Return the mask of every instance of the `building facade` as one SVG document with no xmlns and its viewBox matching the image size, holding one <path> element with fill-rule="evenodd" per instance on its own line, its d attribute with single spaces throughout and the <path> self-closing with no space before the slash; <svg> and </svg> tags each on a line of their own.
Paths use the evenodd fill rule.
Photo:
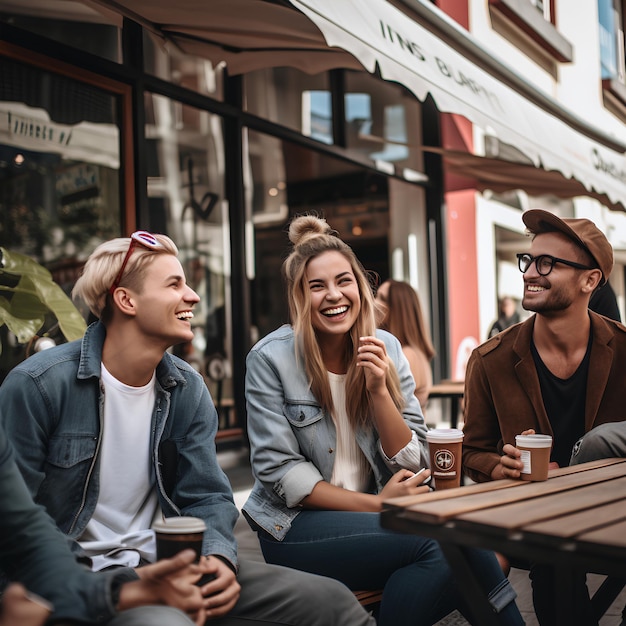
<svg viewBox="0 0 626 626">
<path fill-rule="evenodd" d="M 522 292 L 513 256 L 529 244 L 522 234 L 520 211 L 537 205 L 565 215 L 589 215 L 605 228 L 616 249 L 618 262 L 612 281 L 623 311 L 626 184 L 626 106 L 621 4 L 610 0 L 584 0 L 574 16 L 560 0 L 445 0 L 435 3 L 418 0 L 235 0 L 189 1 L 175 6 L 162 0 L 86 1 L 0 0 L 0 246 L 38 259 L 69 292 L 86 257 L 100 241 L 141 229 L 168 233 L 178 244 L 189 281 L 203 299 L 194 320 L 195 342 L 175 349 L 202 371 L 220 412 L 222 437 L 238 436 L 245 427 L 243 387 L 245 356 L 254 341 L 288 319 L 279 269 L 287 247 L 286 226 L 293 214 L 320 213 L 353 247 L 373 277 L 407 280 L 417 289 L 427 311 L 438 354 L 434 364 L 435 378 L 462 378 L 468 351 L 483 339 L 496 314 L 498 297 Z M 0 362 L 3 375 L 29 351 L 3 328 Z"/>
</svg>

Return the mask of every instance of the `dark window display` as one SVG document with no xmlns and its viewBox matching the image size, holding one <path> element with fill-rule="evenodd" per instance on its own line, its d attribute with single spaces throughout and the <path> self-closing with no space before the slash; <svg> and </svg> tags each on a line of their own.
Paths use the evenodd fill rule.
<svg viewBox="0 0 626 626">
<path fill-rule="evenodd" d="M 190 363 L 202 374 L 216 404 L 222 430 L 235 426 L 232 395 L 232 331 L 231 327 L 229 221 L 227 204 L 224 200 L 224 157 L 222 119 L 218 116 L 157 94 L 147 94 L 145 99 L 146 129 L 149 151 L 148 193 L 150 224 L 141 226 L 155 232 L 166 232 L 176 243 L 188 282 L 201 298 L 195 308 L 192 322 L 194 341 L 173 348 L 175 352 Z"/>
<path fill-rule="evenodd" d="M 0 62 L 0 246 L 9 252 L 25 255 L 44 266 L 65 292 L 69 293 L 86 257 L 99 242 L 120 235 L 119 130 L 116 114 L 116 96 L 77 81 L 2 58 Z M 1 324 L 2 352 L 0 356 L 0 376 L 27 355 L 31 345 L 24 345 Z M 38 336 L 44 335 L 57 343 L 66 340 L 55 319 L 46 318 L 42 328 L 34 328 Z M 5 274 L 0 279 L 0 298 L 4 298 L 7 310 L 16 293 L 5 287 L 16 279 Z"/>
<path fill-rule="evenodd" d="M 342 238 L 355 250 L 366 269 L 379 276 L 389 276 L 388 244 L 389 228 L 389 192 L 386 177 L 350 163 L 271 136 L 248 129 L 246 133 L 248 152 L 247 163 L 244 167 L 248 208 L 254 230 L 253 250 L 254 262 L 252 274 L 252 310 L 255 337 L 262 337 L 289 320 L 281 275 L 281 268 L 289 243 L 286 235 L 288 222 L 294 215 L 310 213 L 325 217 Z"/>
<path fill-rule="evenodd" d="M 122 62 L 121 43 L 121 30 L 115 23 L 108 22 L 103 14 L 83 3 L 77 2 L 41 2 L 37 0 L 21 0 L 8 7 L 0 8 L 0 21 L 33 33 L 76 48 L 84 52 L 90 53 L 118 63 Z"/>
</svg>

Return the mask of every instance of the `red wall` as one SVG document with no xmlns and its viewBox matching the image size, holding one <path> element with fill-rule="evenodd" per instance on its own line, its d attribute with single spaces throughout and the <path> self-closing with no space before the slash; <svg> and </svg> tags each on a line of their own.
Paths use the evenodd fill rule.
<svg viewBox="0 0 626 626">
<path fill-rule="evenodd" d="M 462 179 L 444 171 L 444 190 L 446 206 L 445 213 L 447 235 L 448 301 L 448 321 L 450 336 L 450 351 L 449 355 L 450 369 L 449 376 L 454 379 L 463 377 L 465 364 L 471 349 L 478 343 L 479 331 L 478 275 L 476 241 L 476 217 L 475 192 L 471 181 Z M 473 152 L 472 125 L 468 120 L 460 116 L 443 114 L 441 122 L 443 148 Z M 436 5 L 445 12 L 464 28 L 469 29 L 469 15 L 468 0 L 439 0 Z"/>
</svg>

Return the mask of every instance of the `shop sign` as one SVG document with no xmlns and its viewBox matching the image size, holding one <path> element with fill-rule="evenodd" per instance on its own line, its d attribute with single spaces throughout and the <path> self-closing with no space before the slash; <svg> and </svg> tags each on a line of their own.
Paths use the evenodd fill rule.
<svg viewBox="0 0 626 626">
<path fill-rule="evenodd" d="M 7 118 L 8 122 L 8 133 L 13 137 L 19 137 L 39 141 L 57 146 L 69 146 L 72 136 L 72 127 L 33 119 L 25 117 L 8 112 Z"/>
</svg>

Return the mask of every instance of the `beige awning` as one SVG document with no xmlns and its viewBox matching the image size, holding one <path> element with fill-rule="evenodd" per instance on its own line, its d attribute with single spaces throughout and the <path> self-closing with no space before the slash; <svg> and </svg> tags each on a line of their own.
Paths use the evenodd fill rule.
<svg viewBox="0 0 626 626">
<path fill-rule="evenodd" d="M 626 207 L 626 158 L 624 154 L 586 136 L 529 100 L 468 59 L 427 29 L 384 0 L 289 0 L 321 29 L 329 46 L 347 50 L 357 58 L 369 72 L 379 71 L 382 78 L 403 84 L 422 101 L 430 94 L 440 111 L 462 115 L 502 143 L 512 145 L 529 158 L 536 168 L 542 168 L 548 172 L 558 172 L 566 179 L 574 179 L 574 185 L 565 186 L 570 195 L 590 195 L 607 199 L 612 207 Z M 506 179 L 514 185 L 519 165 L 496 160 L 482 160 L 483 167 L 489 167 L 498 161 L 513 174 Z M 519 188 L 527 189 L 523 184 L 523 169 L 519 169 Z M 478 180 L 487 181 L 486 171 Z M 450 155 L 450 162 L 458 160 L 454 155 Z"/>
<path fill-rule="evenodd" d="M 122 14 L 137 21 L 185 52 L 227 63 L 230 74 L 271 66 L 289 66 L 313 73 L 337 67 L 360 68 L 379 73 L 385 79 L 403 84 L 422 102 L 430 93 L 440 111 L 461 115 L 480 127 L 497 144 L 514 146 L 537 168 L 561 176 L 560 192 L 571 196 L 584 194 L 603 199 L 612 208 L 626 208 L 626 159 L 619 140 L 602 140 L 603 132 L 589 127 L 589 132 L 582 132 L 567 123 L 567 115 L 559 117 L 529 99 L 468 58 L 425 26 L 414 20 L 385 0 L 288 0 L 299 10 L 260 0 L 107 0 L 76 0 L 109 14 Z M 521 165 L 506 165 L 506 160 L 497 158 L 498 170 L 508 169 L 510 176 L 502 178 L 501 185 L 528 183 Z M 469 168 L 470 154 L 462 164 L 457 155 L 450 154 L 448 161 L 475 178 L 476 168 Z M 495 177 L 488 171 L 477 178 L 484 185 Z M 481 161 L 484 167 L 495 167 L 493 162 Z M 547 183 L 559 178 L 541 176 Z M 541 99 L 560 105 L 544 94 Z"/>
</svg>

